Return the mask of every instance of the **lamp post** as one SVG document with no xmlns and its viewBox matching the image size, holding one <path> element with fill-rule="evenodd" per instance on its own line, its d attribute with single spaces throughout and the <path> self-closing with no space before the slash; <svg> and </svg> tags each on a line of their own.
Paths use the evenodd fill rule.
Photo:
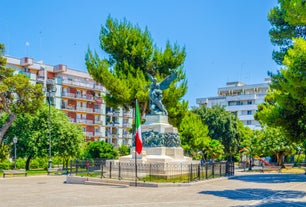
<svg viewBox="0 0 306 207">
<path fill-rule="evenodd" d="M 51 119 L 50 121 L 51 115 L 50 111 L 51 101 L 52 101 L 51 98 L 54 98 L 56 90 L 56 88 L 55 83 L 53 79 L 48 79 L 46 83 L 47 93 L 47 99 L 49 107 L 48 123 L 49 137 L 49 153 L 48 168 L 52 168 L 52 156 L 51 151 L 52 153 L 51 135 Z"/>
<path fill-rule="evenodd" d="M 15 171 L 16 169 L 16 162 L 17 158 L 16 153 L 16 148 L 17 140 L 18 140 L 16 136 L 13 138 L 14 148 L 14 162 L 15 160 L 14 166 Z"/>
</svg>

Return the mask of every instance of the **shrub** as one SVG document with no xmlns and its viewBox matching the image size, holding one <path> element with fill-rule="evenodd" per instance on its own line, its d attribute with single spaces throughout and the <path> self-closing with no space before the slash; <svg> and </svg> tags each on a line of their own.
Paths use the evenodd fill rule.
<svg viewBox="0 0 306 207">
<path fill-rule="evenodd" d="M 10 169 L 11 162 L 9 160 L 5 160 L 1 162 L 0 163 L 0 169 L 2 170 L 6 170 Z"/>
</svg>

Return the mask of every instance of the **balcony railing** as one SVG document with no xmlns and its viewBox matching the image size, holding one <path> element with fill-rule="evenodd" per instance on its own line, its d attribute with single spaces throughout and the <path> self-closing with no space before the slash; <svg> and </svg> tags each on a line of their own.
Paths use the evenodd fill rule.
<svg viewBox="0 0 306 207">
<path fill-rule="evenodd" d="M 100 120 L 94 120 L 94 124 L 102 124 L 102 121 Z"/>
<path fill-rule="evenodd" d="M 69 118 L 69 121 L 73 123 L 75 123 L 76 122 L 74 118 Z"/>
<path fill-rule="evenodd" d="M 64 92 L 62 94 L 63 97 L 75 98 L 75 95 L 77 94 L 72 93 L 68 93 Z"/>
<path fill-rule="evenodd" d="M 76 119 L 76 123 L 84 123 L 84 124 L 88 121 L 85 119 Z"/>
<path fill-rule="evenodd" d="M 65 97 L 76 99 L 80 99 L 92 101 L 94 100 L 94 97 L 91 95 L 84 95 L 76 94 L 72 93 L 62 92 L 62 96 Z"/>
<path fill-rule="evenodd" d="M 102 133 L 100 132 L 94 132 L 94 136 L 102 136 Z"/>
<path fill-rule="evenodd" d="M 93 132 L 85 132 L 85 135 L 89 137 L 92 137 L 93 136 Z"/>
<path fill-rule="evenodd" d="M 62 82 L 63 85 L 78 86 L 78 87 L 87 88 L 99 90 L 105 92 L 105 88 L 102 86 L 91 83 L 86 83 L 78 81 L 69 80 L 65 79 L 63 79 Z"/>
<path fill-rule="evenodd" d="M 93 124 L 93 120 L 88 120 L 87 118 L 86 123 L 87 124 Z"/>
</svg>

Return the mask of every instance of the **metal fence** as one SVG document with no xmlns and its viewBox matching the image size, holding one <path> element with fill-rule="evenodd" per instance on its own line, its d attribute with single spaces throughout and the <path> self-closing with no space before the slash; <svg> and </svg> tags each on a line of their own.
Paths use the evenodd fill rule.
<svg viewBox="0 0 306 207">
<path fill-rule="evenodd" d="M 137 163 L 137 165 L 134 163 L 121 162 L 114 160 L 74 160 L 70 162 L 70 167 L 69 171 L 70 175 L 87 176 L 113 179 L 126 180 L 133 180 L 137 177 L 138 180 L 146 181 L 173 182 L 188 182 L 226 176 L 234 175 L 234 162 L 220 162 L 200 164 L 182 163 L 148 163 L 150 164 Z"/>
</svg>

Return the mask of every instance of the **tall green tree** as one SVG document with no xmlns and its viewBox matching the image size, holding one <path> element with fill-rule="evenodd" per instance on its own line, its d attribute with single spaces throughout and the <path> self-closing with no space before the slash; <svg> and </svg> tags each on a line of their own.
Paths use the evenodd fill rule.
<svg viewBox="0 0 306 207">
<path fill-rule="evenodd" d="M 242 141 L 243 137 L 243 129 L 244 127 L 241 121 L 234 115 L 227 111 L 222 107 L 218 105 L 212 108 L 208 108 L 204 105 L 200 108 L 196 108 L 192 110 L 200 116 L 203 123 L 208 126 L 209 132 L 209 136 L 213 139 L 219 140 L 223 144 L 224 148 L 225 156 L 230 157 L 236 153 L 237 153 L 240 141 Z"/>
<path fill-rule="evenodd" d="M 126 20 L 120 21 L 108 17 L 105 26 L 102 26 L 100 36 L 100 46 L 103 52 L 108 56 L 104 58 L 100 58 L 97 53 L 89 50 L 86 55 L 86 64 L 88 71 L 95 80 L 105 86 L 108 92 L 104 98 L 108 106 L 115 107 L 122 106 L 127 108 L 133 106 L 134 99 L 137 98 L 144 114 L 148 108 L 149 96 L 147 87 L 150 83 L 147 73 L 154 76 L 160 81 L 173 72 L 177 72 L 178 76 L 171 84 L 169 88 L 163 92 L 163 103 L 166 107 L 169 113 L 169 121 L 173 121 L 176 118 L 183 119 L 183 113 L 187 110 L 186 103 L 182 103 L 181 99 L 187 91 L 187 84 L 185 72 L 183 70 L 183 65 L 186 55 L 185 48 L 181 48 L 176 44 L 172 45 L 168 42 L 163 50 L 156 47 L 147 28 L 143 31 L 137 26 L 133 25 Z"/>
<path fill-rule="evenodd" d="M 264 135 L 262 130 L 253 130 L 255 131 L 250 131 L 252 132 L 248 134 L 248 137 L 241 142 L 241 145 L 244 150 L 243 150 L 246 154 L 247 155 L 252 158 L 255 156 L 259 156 L 260 157 L 268 155 L 265 152 L 266 147 L 263 144 L 262 140 L 264 139 Z"/>
<path fill-rule="evenodd" d="M 3 55 L 4 49 L 4 45 L 0 43 L 0 108 L 1 114 L 7 114 L 7 118 L 2 124 L 0 127 L 0 144 L 2 143 L 3 137 L 16 118 L 17 114 L 29 113 L 33 113 L 40 108 L 43 102 L 44 97 L 41 84 L 35 85 L 31 84 L 30 80 L 25 75 L 19 74 L 14 74 L 14 70 L 10 68 L 6 67 L 6 59 Z"/>
<path fill-rule="evenodd" d="M 180 125 L 179 132 L 181 140 L 181 145 L 185 152 L 189 154 L 193 154 L 203 150 L 208 145 L 210 141 L 210 137 L 208 135 L 208 126 L 203 124 L 199 116 L 196 114 L 190 111 L 188 111 L 182 121 Z"/>
<path fill-rule="evenodd" d="M 300 37 L 299 39 L 295 39 L 295 43 L 293 48 L 289 49 L 284 61 L 284 67 L 276 74 L 272 75 L 272 81 L 270 85 L 270 90 L 265 98 L 265 103 L 258 105 L 258 111 L 255 116 L 261 123 L 266 124 L 271 127 L 275 127 L 279 126 L 283 128 L 291 139 L 297 142 L 305 140 L 306 134 L 306 62 L 306 41 Z"/>
<path fill-rule="evenodd" d="M 271 41 L 274 45 L 281 47 L 279 51 L 273 51 L 273 58 L 278 64 L 282 65 L 284 57 L 288 49 L 292 47 L 293 43 L 291 38 L 296 38 L 300 37 L 306 39 L 306 23 L 305 17 L 306 5 L 304 0 L 279 0 L 279 5 L 271 9 L 269 13 L 268 18 L 272 26 L 269 33 Z"/>
<path fill-rule="evenodd" d="M 292 154 L 295 150 L 296 148 L 296 144 L 289 139 L 288 138 L 282 129 L 278 127 L 279 128 L 264 127 L 263 132 L 264 137 L 261 141 L 261 143 L 264 147 L 264 151 L 265 151 L 267 155 L 275 155 L 277 158 L 277 163 L 279 166 L 283 166 L 284 162 L 284 156 Z"/>
<path fill-rule="evenodd" d="M 70 122 L 65 114 L 57 109 L 51 107 L 49 118 L 49 110 L 48 105 L 45 105 L 34 114 L 20 114 L 10 128 L 3 140 L 7 143 L 11 143 L 14 136 L 18 137 L 18 148 L 17 153 L 18 157 L 24 157 L 27 159 L 25 168 L 28 170 L 30 166 L 31 159 L 38 157 L 48 157 L 49 153 L 49 131 L 48 120 L 50 117 L 51 135 L 52 156 L 57 155 L 63 157 L 63 163 L 67 165 L 69 158 L 78 156 L 80 152 L 80 146 L 84 139 L 82 131 L 80 127 Z"/>
</svg>

